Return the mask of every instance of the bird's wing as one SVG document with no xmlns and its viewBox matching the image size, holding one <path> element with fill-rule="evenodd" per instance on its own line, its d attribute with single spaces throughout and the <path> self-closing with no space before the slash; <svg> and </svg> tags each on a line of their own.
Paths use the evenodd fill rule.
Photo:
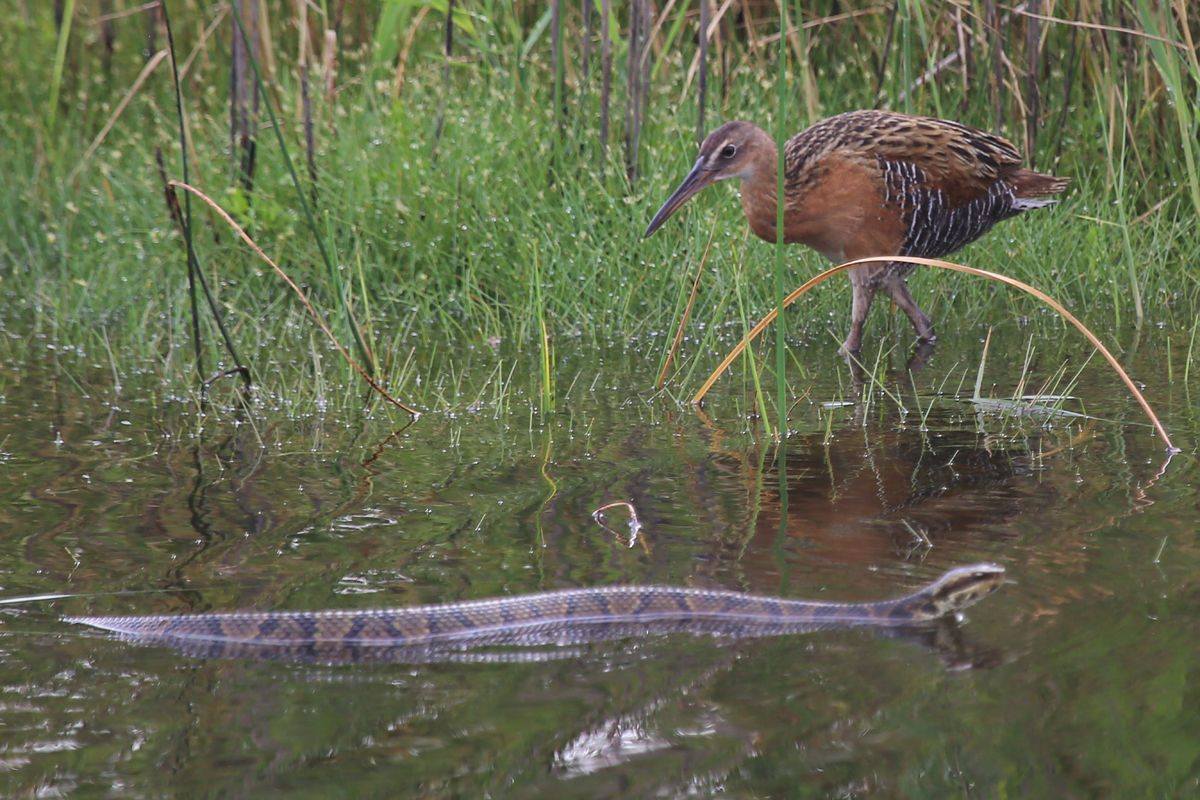
<svg viewBox="0 0 1200 800">
<path fill-rule="evenodd" d="M 998 137 L 958 123 L 928 118 L 905 118 L 900 122 L 878 131 L 872 151 L 883 170 L 890 161 L 893 165 L 907 165 L 918 170 L 918 185 L 910 188 L 943 192 L 949 208 L 962 207 L 987 194 L 997 181 L 1007 178 L 1020 168 L 1021 156 L 1012 144 Z"/>
</svg>

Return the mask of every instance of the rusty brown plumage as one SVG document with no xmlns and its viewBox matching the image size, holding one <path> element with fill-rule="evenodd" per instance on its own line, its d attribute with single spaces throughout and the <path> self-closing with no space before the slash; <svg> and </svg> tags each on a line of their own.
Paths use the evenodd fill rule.
<svg viewBox="0 0 1200 800">
<path fill-rule="evenodd" d="M 794 136 L 785 145 L 785 177 L 784 242 L 805 244 L 835 263 L 873 256 L 901 255 L 934 258 L 947 255 L 986 234 L 996 222 L 1055 201 L 1046 199 L 1064 190 L 1069 180 L 1022 169 L 1020 155 L 1011 142 L 957 122 L 882 111 L 854 111 L 827 119 Z M 711 183 L 736 178 L 742 181 L 742 206 L 751 230 L 765 241 L 776 242 L 778 149 L 770 136 L 752 123 L 736 121 L 721 126 L 705 140 L 692 170 L 655 216 L 645 233 L 648 237 L 691 197 Z M 853 289 L 851 329 L 841 349 L 854 354 L 861 348 L 862 328 L 875 293 L 882 287 L 908 315 L 921 339 L 934 340 L 933 324 L 914 302 L 905 282 L 913 265 L 892 262 L 854 266 L 848 272 Z"/>
</svg>

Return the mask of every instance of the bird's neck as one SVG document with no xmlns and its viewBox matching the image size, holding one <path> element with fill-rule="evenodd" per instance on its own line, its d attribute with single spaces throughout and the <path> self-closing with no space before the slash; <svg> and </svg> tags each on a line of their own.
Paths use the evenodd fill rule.
<svg viewBox="0 0 1200 800">
<path fill-rule="evenodd" d="M 743 209 L 751 229 L 759 238 L 771 242 L 776 242 L 778 174 L 778 150 L 774 142 L 764 133 L 761 143 L 755 150 L 755 158 L 741 175 L 742 181 L 741 190 Z"/>
</svg>

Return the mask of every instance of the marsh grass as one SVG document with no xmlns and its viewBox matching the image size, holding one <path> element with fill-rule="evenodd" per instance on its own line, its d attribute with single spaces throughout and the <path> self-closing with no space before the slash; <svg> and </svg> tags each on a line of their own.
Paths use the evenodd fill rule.
<svg viewBox="0 0 1200 800">
<path fill-rule="evenodd" d="M 194 183 L 219 201 L 323 309 L 340 309 L 334 332 L 346 345 L 376 354 L 382 384 L 421 404 L 437 406 L 512 393 L 514 375 L 532 375 L 528 388 L 550 409 L 567 379 L 556 371 L 563 349 L 666 342 L 712 230 L 715 234 L 680 347 L 675 391 L 684 395 L 749 321 L 776 303 L 778 268 L 770 244 L 748 240 L 733 188 L 710 189 L 653 239 L 641 241 L 645 221 L 694 160 L 698 107 L 689 73 L 696 56 L 696 7 L 679 4 L 654 26 L 635 158 L 640 179 L 630 184 L 621 132 L 602 131 L 608 91 L 583 91 L 580 6 L 562 5 L 560 59 L 554 62 L 547 6 L 454 3 L 454 56 L 446 57 L 446 6 L 347 4 L 346 19 L 371 20 L 370 36 L 355 38 L 349 25 L 332 45 L 311 20 L 298 41 L 286 6 L 268 3 L 274 68 L 263 74 L 267 97 L 278 109 L 282 146 L 298 153 L 312 124 L 320 205 L 308 229 L 305 187 L 262 129 L 253 192 L 244 191 L 228 152 L 226 34 L 207 34 L 225 7 L 199 2 L 171 18 L 190 66 L 182 88 Z M 1045 290 L 1094 327 L 1130 342 L 1131 298 L 1140 298 L 1147 329 L 1192 332 L 1200 278 L 1195 189 L 1196 64 L 1183 48 L 1134 35 L 1046 23 L 1038 28 L 1040 125 L 1026 125 L 1015 52 L 989 77 L 994 49 L 981 33 L 985 10 L 971 6 L 955 28 L 927 3 L 897 4 L 894 37 L 889 15 L 864 8 L 836 20 L 814 7 L 779 48 L 777 17 L 751 3 L 741 19 L 718 19 L 706 120 L 751 119 L 770 129 L 797 130 L 815 117 L 875 104 L 876 95 L 906 110 L 952 117 L 1007 133 L 1047 170 L 1073 178 L 1060 205 L 1004 223 L 958 257 L 964 263 L 1012 276 Z M 156 370 L 169 393 L 189 397 L 188 312 L 183 250 L 157 190 L 153 148 L 179 152 L 179 123 L 164 69 L 147 78 L 89 160 L 82 156 L 144 67 L 141 19 L 119 20 L 111 71 L 105 74 L 90 5 L 59 31 L 48 3 L 5 12 L 0 61 L 14 80 L 0 87 L 1 164 L 10 190 L 0 194 L 0 287 L 6 294 L 10 358 L 41 332 L 95 354 L 111 339 L 116 371 Z M 290 294 L 213 216 L 197 216 L 193 232 L 204 275 L 257 381 L 299 404 L 321 369 L 321 398 L 357 385 L 351 371 L 311 338 Z M 976 320 L 1060 330 L 1032 301 L 995 291 L 980 281 L 922 270 L 912 278 L 915 293 L 943 330 Z M 786 321 L 788 341 L 829 343 L 848 315 L 849 292 L 834 280 Z M 613 36 L 589 49 L 606 83 L 625 86 L 627 6 L 616 4 L 596 28 Z M 1193 40 L 1171 8 L 1141 1 L 1133 18 L 1172 42 Z M 497 340 L 510 361 L 472 378 L 464 348 L 485 348 Z M 790 247 L 782 255 L 796 285 L 825 266 L 814 253 Z M 210 318 L 201 318 L 206 354 L 213 370 L 229 368 Z M 304 100 L 307 70 L 340 81 Z M 962 40 L 977 50 L 972 63 L 945 62 Z M 446 370 L 477 382 L 451 392 L 440 376 Z M 38 55 L 62 41 L 62 70 Z M 868 335 L 878 337 L 893 324 L 877 310 Z M 761 362 L 749 379 L 758 384 L 779 366 Z M 779 88 L 795 99 L 780 115 Z M 1174 371 L 1189 374 L 1193 347 Z M 1022 38 L 1010 34 L 1003 46 L 1020 49 Z M 525 358 L 538 369 L 512 371 Z"/>
</svg>

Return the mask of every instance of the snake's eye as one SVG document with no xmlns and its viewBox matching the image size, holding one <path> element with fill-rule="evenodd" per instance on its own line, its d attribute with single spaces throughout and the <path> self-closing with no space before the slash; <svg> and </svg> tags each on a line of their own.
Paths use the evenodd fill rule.
<svg viewBox="0 0 1200 800">
<path fill-rule="evenodd" d="M 727 144 L 721 151 L 720 154 L 721 158 L 726 160 L 731 159 L 736 155 L 737 149 L 735 145 L 731 144 Z"/>
</svg>

